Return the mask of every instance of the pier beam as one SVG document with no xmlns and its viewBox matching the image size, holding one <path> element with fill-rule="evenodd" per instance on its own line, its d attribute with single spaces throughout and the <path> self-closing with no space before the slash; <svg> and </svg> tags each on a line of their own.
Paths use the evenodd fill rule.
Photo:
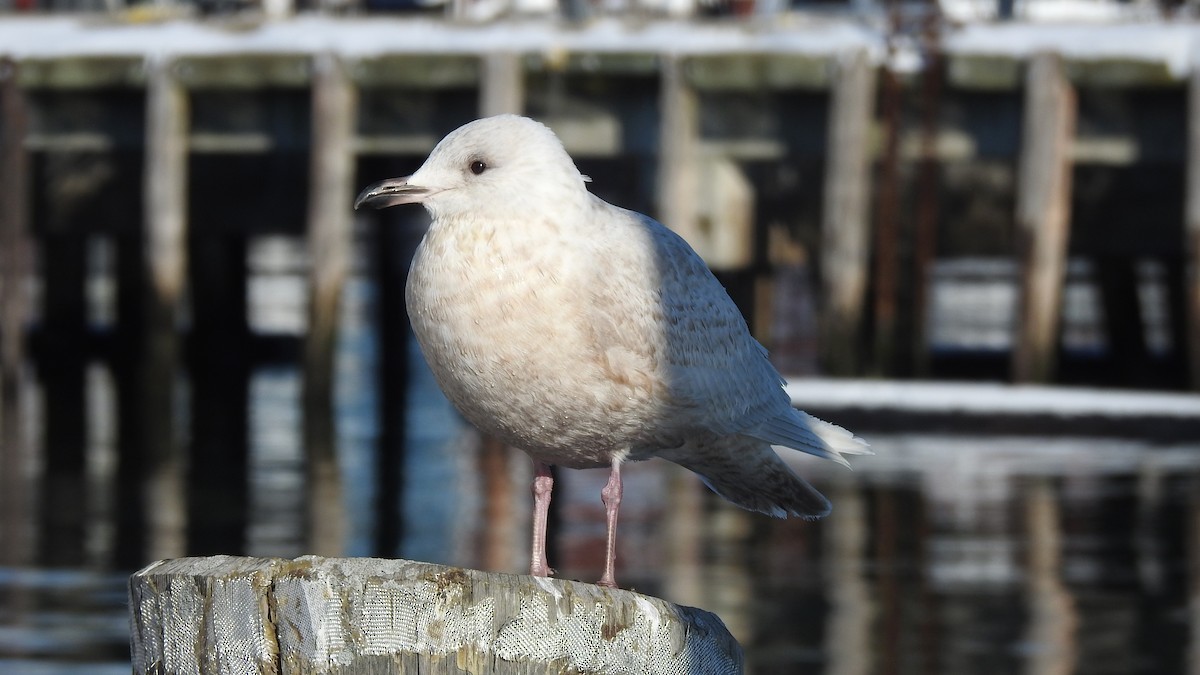
<svg viewBox="0 0 1200 675">
<path fill-rule="evenodd" d="M 824 305 L 820 351 L 825 371 L 831 374 L 850 375 L 860 370 L 861 332 L 870 254 L 869 238 L 870 170 L 870 127 L 874 110 L 875 68 L 866 49 L 843 55 L 836 63 L 830 100 L 823 202 L 821 266 Z M 895 255 L 894 251 L 882 255 Z"/>
<path fill-rule="evenodd" d="M 742 650 L 716 615 L 636 593 L 565 580 L 490 573 L 405 560 L 301 558 L 290 560 L 220 556 L 162 561 L 149 566 L 129 578 L 133 673 L 200 672 L 216 675 L 233 672 L 374 674 L 417 673 L 453 675 L 479 673 L 535 675 L 556 673 L 688 673 L 692 675 L 731 675 L 742 672 Z"/>
<path fill-rule="evenodd" d="M 1063 62 L 1056 53 L 1038 53 L 1028 65 L 1018 174 L 1016 221 L 1019 263 L 1022 271 L 1020 301 L 1012 359 L 1012 378 L 1018 382 L 1047 382 L 1055 372 L 1058 330 L 1069 232 L 1071 183 L 1071 143 L 1075 133 L 1076 101 L 1074 90 L 1066 79 Z"/>
<path fill-rule="evenodd" d="M 321 54 L 314 58 L 312 88 L 312 135 L 307 235 L 310 254 L 310 286 L 309 329 L 304 348 L 304 439 L 308 473 L 309 504 L 308 523 L 309 549 L 320 554 L 338 554 L 342 550 L 345 525 L 341 478 L 337 459 L 334 414 L 334 366 L 341 299 L 349 269 L 352 238 L 353 150 L 357 103 L 356 91 L 341 60 L 333 54 Z"/>
</svg>

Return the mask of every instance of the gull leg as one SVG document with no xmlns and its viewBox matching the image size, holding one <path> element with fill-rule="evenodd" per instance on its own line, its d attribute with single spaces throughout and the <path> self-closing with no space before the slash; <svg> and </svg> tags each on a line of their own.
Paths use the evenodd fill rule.
<svg viewBox="0 0 1200 675">
<path fill-rule="evenodd" d="M 530 569 L 530 575 L 538 577 L 546 577 L 551 575 L 555 572 L 549 567 L 546 554 L 546 535 L 548 512 L 553 486 L 553 478 L 550 465 L 534 459 L 534 469 L 535 473 L 532 485 L 532 492 L 535 500 L 532 539 L 532 551 Z"/>
<path fill-rule="evenodd" d="M 622 495 L 622 483 L 620 473 L 620 461 L 614 458 L 609 479 L 601 494 L 603 503 L 606 509 L 607 531 L 605 568 L 602 578 L 598 581 L 598 585 L 617 589 L 615 579 L 616 527 L 619 506 Z"/>
</svg>

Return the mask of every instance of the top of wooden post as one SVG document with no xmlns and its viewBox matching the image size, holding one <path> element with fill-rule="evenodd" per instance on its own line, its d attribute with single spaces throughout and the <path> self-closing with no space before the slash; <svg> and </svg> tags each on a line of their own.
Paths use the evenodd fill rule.
<svg viewBox="0 0 1200 675">
<path fill-rule="evenodd" d="M 580 582 L 491 573 L 403 560 L 303 557 L 293 560 L 217 556 L 159 561 L 132 575 L 129 585 L 134 672 L 201 673 L 546 673 L 729 674 L 742 672 L 742 651 L 716 615 L 628 591 L 607 589 Z"/>
</svg>

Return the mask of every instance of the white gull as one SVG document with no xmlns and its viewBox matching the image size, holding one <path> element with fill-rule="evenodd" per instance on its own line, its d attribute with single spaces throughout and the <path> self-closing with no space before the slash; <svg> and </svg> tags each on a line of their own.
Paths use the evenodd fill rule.
<svg viewBox="0 0 1200 675">
<path fill-rule="evenodd" d="M 527 452 L 533 459 L 535 501 L 531 575 L 550 575 L 545 553 L 546 519 L 553 483 L 550 465 L 574 468 L 610 467 L 610 478 L 601 494 L 608 518 L 606 561 L 600 585 L 614 586 L 615 533 L 623 462 L 659 457 L 695 471 L 713 491 L 740 507 L 778 517 L 820 518 L 830 511 L 829 501 L 790 469 L 770 446 L 781 445 L 846 464 L 842 454 L 867 454 L 866 444 L 846 431 L 794 409 L 764 348 L 751 336 L 742 315 L 699 256 L 679 236 L 648 216 L 608 204 L 587 191 L 586 182 L 551 129 L 526 117 L 503 115 L 470 122 L 446 136 L 413 175 L 372 184 L 359 195 L 354 207 L 422 203 L 433 219 L 413 259 L 405 295 L 414 333 L 439 384 L 460 412 L 479 429 Z"/>
</svg>

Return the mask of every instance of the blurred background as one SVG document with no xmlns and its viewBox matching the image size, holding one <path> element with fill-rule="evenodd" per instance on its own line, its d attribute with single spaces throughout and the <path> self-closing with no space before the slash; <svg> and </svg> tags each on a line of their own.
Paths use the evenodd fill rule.
<svg viewBox="0 0 1200 675">
<path fill-rule="evenodd" d="M 785 376 L 796 405 L 864 436 L 877 452 L 848 470 L 787 455 L 836 505 L 823 522 L 777 521 L 724 504 L 687 472 L 658 461 L 628 466 L 617 562 L 622 586 L 717 612 L 746 649 L 749 673 L 1200 673 L 1200 395 L 1200 293 L 1200 31 L 1194 2 L 1086 0 L 700 0 L 370 0 L 161 2 L 0 0 L 0 671 L 7 673 L 128 673 L 125 578 L 157 558 L 214 554 L 387 556 L 518 573 L 527 569 L 531 466 L 525 455 L 474 433 L 442 398 L 410 336 L 402 295 L 408 262 L 428 220 L 419 206 L 356 215 L 351 200 L 366 183 L 412 172 L 442 135 L 477 116 L 520 111 L 551 124 L 603 199 L 652 214 L 685 235 L 710 263 Z M 604 544 L 603 471 L 559 471 L 551 520 L 550 562 L 564 579 L 598 579 Z"/>
</svg>

